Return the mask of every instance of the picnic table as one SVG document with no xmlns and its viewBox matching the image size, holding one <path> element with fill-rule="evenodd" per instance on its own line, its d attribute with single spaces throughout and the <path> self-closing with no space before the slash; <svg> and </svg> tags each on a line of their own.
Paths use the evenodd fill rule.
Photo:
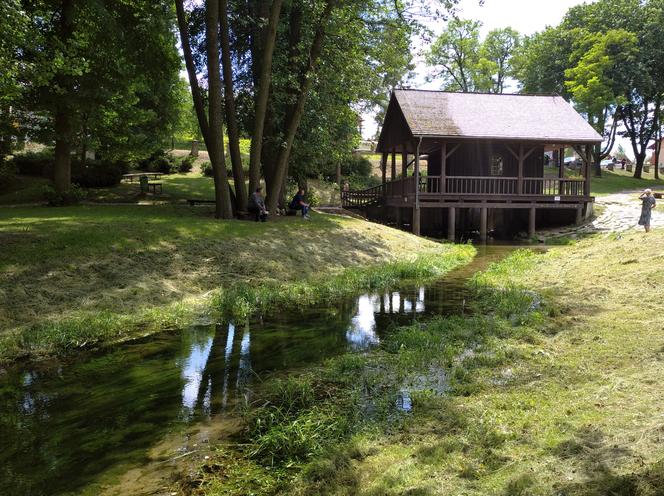
<svg viewBox="0 0 664 496">
<path fill-rule="evenodd" d="M 141 173 L 137 173 L 123 174 L 122 179 L 130 182 L 134 182 L 134 179 L 140 179 L 141 176 L 145 176 L 151 179 L 160 179 L 162 174 L 163 173 L 157 172 L 143 172 Z"/>
</svg>

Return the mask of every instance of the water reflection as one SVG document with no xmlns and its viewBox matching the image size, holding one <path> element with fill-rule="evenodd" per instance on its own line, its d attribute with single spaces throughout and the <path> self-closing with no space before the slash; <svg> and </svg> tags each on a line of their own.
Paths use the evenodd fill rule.
<svg viewBox="0 0 664 496">
<path fill-rule="evenodd" d="M 119 463 L 142 461 L 147 449 L 168 432 L 195 421 L 210 419 L 231 409 L 255 378 L 268 372 L 291 369 L 320 362 L 324 358 L 348 351 L 362 351 L 378 345 L 395 324 L 407 324 L 419 316 L 465 312 L 464 277 L 436 284 L 362 296 L 344 301 L 331 307 L 311 310 L 293 315 L 281 315 L 239 324 L 229 323 L 195 328 L 130 344 L 101 355 L 93 355 L 67 366 L 42 367 L 32 370 L 12 370 L 0 378 L 0 494 L 24 495 L 57 494 L 79 490 Z"/>
</svg>

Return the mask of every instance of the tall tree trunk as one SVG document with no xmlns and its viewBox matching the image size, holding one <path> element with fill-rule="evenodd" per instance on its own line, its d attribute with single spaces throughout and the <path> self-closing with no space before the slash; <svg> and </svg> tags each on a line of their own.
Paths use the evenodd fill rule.
<svg viewBox="0 0 664 496">
<path fill-rule="evenodd" d="M 238 210 L 246 210 L 248 197 L 246 188 L 239 143 L 239 129 L 237 118 L 234 93 L 233 72 L 231 57 L 227 0 L 219 0 L 220 30 L 220 35 L 222 58 L 223 73 L 225 110 L 229 141 L 229 146 L 233 175 L 235 186 L 236 206 Z"/>
<path fill-rule="evenodd" d="M 263 143 L 263 133 L 271 80 L 273 51 L 275 47 L 276 41 L 277 27 L 281 10 L 282 0 L 273 0 L 268 21 L 267 29 L 262 47 L 258 85 L 256 89 L 255 103 L 254 124 L 251 142 L 250 157 L 249 184 L 249 190 L 252 191 L 258 186 L 260 179 L 261 155 Z M 254 59 L 253 64 L 257 63 Z"/>
<path fill-rule="evenodd" d="M 63 109 L 56 112 L 54 125 L 56 134 L 54 158 L 54 176 L 53 178 L 55 190 L 59 193 L 64 193 L 68 191 L 71 185 L 71 123 L 68 109 Z"/>
<path fill-rule="evenodd" d="M 656 134 L 655 153 L 655 161 L 654 168 L 655 166 L 654 178 L 658 180 L 660 178 L 659 169 L 660 155 L 661 151 L 662 137 L 662 130 L 659 126 Z"/>
<path fill-rule="evenodd" d="M 309 52 L 309 60 L 301 75 L 300 88 L 297 101 L 289 118 L 285 136 L 285 142 L 279 153 L 274 173 L 268 186 L 268 209 L 275 209 L 279 200 L 279 194 L 286 172 L 294 139 L 304 112 L 306 100 L 313 82 L 317 63 L 323 48 L 327 25 L 337 0 L 327 0 Z"/>
<path fill-rule="evenodd" d="M 219 0 L 206 0 L 206 30 L 209 103 L 209 142 L 208 149 L 214 174 L 215 190 L 216 217 L 227 219 L 233 216 L 227 175 L 225 163 L 225 155 L 223 139 L 222 98 L 222 87 L 219 62 L 220 58 L 219 41 Z"/>
<path fill-rule="evenodd" d="M 185 64 L 187 70 L 192 96 L 194 106 L 202 137 L 207 147 L 209 148 L 208 137 L 209 132 L 207 117 L 201 91 L 198 82 L 196 68 L 193 59 L 192 51 L 190 43 L 189 32 L 183 0 L 175 0 L 177 19 L 180 36 L 180 40 L 184 56 Z"/>
<path fill-rule="evenodd" d="M 65 94 L 60 97 L 54 113 L 55 143 L 54 170 L 54 189 L 59 193 L 67 192 L 71 185 L 71 161 L 72 133 L 71 110 L 69 102 L 70 85 L 65 76 L 58 76 L 56 79 L 61 87 L 65 89 Z M 62 0 L 61 5 L 60 32 L 59 37 L 62 45 L 67 46 L 74 33 L 74 0 Z"/>
</svg>

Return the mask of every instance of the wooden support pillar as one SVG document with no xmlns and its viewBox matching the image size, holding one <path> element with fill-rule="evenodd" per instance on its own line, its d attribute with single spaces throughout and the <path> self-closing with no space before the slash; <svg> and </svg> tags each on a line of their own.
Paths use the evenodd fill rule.
<svg viewBox="0 0 664 496">
<path fill-rule="evenodd" d="M 456 218 L 456 211 L 455 207 L 449 207 L 448 210 L 448 237 L 447 235 L 448 240 L 454 242 L 456 238 L 456 228 L 455 224 Z"/>
<path fill-rule="evenodd" d="M 402 222 L 401 207 L 395 207 L 395 216 L 397 228 L 401 228 L 402 226 Z"/>
<path fill-rule="evenodd" d="M 383 152 L 381 159 L 381 168 L 382 184 L 384 185 L 386 184 L 387 166 L 387 158 L 388 154 L 387 152 Z"/>
<path fill-rule="evenodd" d="M 591 174 L 592 152 L 592 145 L 586 145 L 585 154 L 585 171 L 584 192 L 584 196 L 590 196 L 590 178 Z"/>
<path fill-rule="evenodd" d="M 529 238 L 530 238 L 534 237 L 536 230 L 536 208 L 532 206 L 529 210 L 529 223 L 528 234 Z"/>
<path fill-rule="evenodd" d="M 405 151 L 403 152 L 402 153 L 402 178 L 405 178 L 407 175 L 408 155 L 409 154 Z M 406 149 L 404 145 L 404 150 Z"/>
<path fill-rule="evenodd" d="M 518 165 L 518 173 L 517 192 L 519 195 L 523 194 L 523 190 L 524 158 L 524 149 L 523 144 L 519 144 Z"/>
<path fill-rule="evenodd" d="M 414 190 L 415 204 L 413 210 L 413 233 L 419 236 L 421 231 L 420 230 L 420 205 L 419 201 L 420 187 L 420 148 L 422 139 L 420 138 L 418 143 L 416 147 L 416 152 L 414 166 L 414 182 L 415 192 Z"/>
<path fill-rule="evenodd" d="M 446 172 L 447 164 L 447 143 L 443 142 L 441 146 L 441 169 L 440 190 L 441 194 L 446 194 L 446 180 L 447 170 Z"/>
<path fill-rule="evenodd" d="M 583 220 L 583 207 L 582 205 L 578 205 L 576 209 L 576 220 L 575 222 L 577 226 L 582 224 Z"/>
<path fill-rule="evenodd" d="M 395 180 L 397 175 L 396 168 L 396 153 L 394 150 L 391 155 L 391 180 L 393 181 Z"/>
<path fill-rule="evenodd" d="M 480 210 L 480 243 L 487 243 L 487 223 L 488 211 L 487 207 L 482 207 Z"/>
<path fill-rule="evenodd" d="M 559 178 L 562 179 L 565 177 L 565 168 L 564 164 L 565 154 L 565 149 L 564 147 L 559 149 L 559 165 L 558 163 L 559 168 Z"/>
</svg>

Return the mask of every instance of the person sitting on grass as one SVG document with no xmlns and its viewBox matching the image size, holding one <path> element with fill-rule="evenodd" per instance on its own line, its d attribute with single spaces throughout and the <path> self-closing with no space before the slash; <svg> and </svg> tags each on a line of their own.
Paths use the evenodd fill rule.
<svg viewBox="0 0 664 496">
<path fill-rule="evenodd" d="M 656 207 L 656 202 L 651 189 L 645 189 L 643 193 L 639 197 L 640 200 L 642 200 L 642 209 L 640 218 L 638 224 L 644 226 L 646 233 L 650 232 L 650 228 L 651 220 L 652 209 Z"/>
<path fill-rule="evenodd" d="M 309 211 L 309 204 L 304 202 L 304 191 L 301 187 L 295 195 L 289 204 L 289 208 L 293 210 L 301 210 L 303 218 L 308 220 L 310 218 L 308 213 Z"/>
<path fill-rule="evenodd" d="M 248 202 L 248 212 L 255 214 L 255 221 L 258 222 L 258 221 L 265 222 L 269 213 L 266 208 L 264 200 L 261 193 L 262 189 L 260 186 L 251 195 Z"/>
</svg>

